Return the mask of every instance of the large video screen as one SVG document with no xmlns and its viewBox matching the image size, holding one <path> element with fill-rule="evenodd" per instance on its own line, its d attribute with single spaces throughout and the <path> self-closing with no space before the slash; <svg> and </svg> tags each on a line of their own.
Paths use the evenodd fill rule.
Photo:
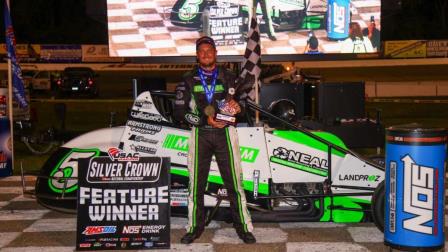
<svg viewBox="0 0 448 252">
<path fill-rule="evenodd" d="M 262 55 L 301 55 L 305 54 L 374 53 L 380 50 L 380 34 L 381 0 L 217 0 L 213 1 L 205 0 L 107 0 L 109 43 L 110 56 L 131 57 L 195 56 L 195 40 L 204 35 L 211 36 L 217 43 L 218 55 L 243 55 L 245 51 L 249 21 L 252 16 L 256 15 L 260 29 Z"/>
</svg>

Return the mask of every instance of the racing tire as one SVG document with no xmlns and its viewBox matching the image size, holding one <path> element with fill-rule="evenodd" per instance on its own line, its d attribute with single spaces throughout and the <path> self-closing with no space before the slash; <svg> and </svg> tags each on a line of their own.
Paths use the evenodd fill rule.
<svg viewBox="0 0 448 252">
<path fill-rule="evenodd" d="M 372 218 L 374 223 L 378 229 L 382 232 L 384 232 L 385 212 L 385 190 L 384 181 L 382 181 L 376 188 L 372 197 L 372 205 L 371 203 L 372 210 Z"/>
</svg>

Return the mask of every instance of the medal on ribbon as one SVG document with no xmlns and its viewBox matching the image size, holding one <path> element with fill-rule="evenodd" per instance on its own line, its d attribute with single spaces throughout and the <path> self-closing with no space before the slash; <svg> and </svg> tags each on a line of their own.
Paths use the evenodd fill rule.
<svg viewBox="0 0 448 252">
<path fill-rule="evenodd" d="M 212 100 L 214 95 L 218 73 L 217 67 L 213 72 L 210 87 L 208 86 L 204 76 L 203 70 L 200 67 L 198 70 L 202 86 L 204 90 L 207 101 L 209 105 L 205 106 L 204 113 L 208 116 L 214 116 L 215 114 L 215 109 L 213 105 L 212 104 Z"/>
</svg>

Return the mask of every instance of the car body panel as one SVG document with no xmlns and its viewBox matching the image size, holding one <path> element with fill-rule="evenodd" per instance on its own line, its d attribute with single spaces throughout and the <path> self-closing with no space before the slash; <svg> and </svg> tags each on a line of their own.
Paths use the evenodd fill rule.
<svg viewBox="0 0 448 252">
<path fill-rule="evenodd" d="M 316 209 L 309 212 L 310 219 L 299 215 L 294 221 L 334 221 L 355 222 L 368 220 L 371 195 L 366 193 L 371 192 L 384 178 L 384 170 L 368 162 L 351 152 L 343 153 L 346 147 L 341 140 L 330 133 L 316 132 L 309 135 L 292 131 L 278 131 L 268 132 L 262 127 L 237 127 L 243 175 L 243 184 L 248 203 L 258 208 L 262 208 L 272 204 L 276 206 L 276 194 L 279 188 L 297 188 L 290 191 L 297 191 L 298 186 L 313 184 L 325 185 L 330 178 L 335 181 L 323 192 L 327 194 L 315 198 L 305 199 L 309 208 L 311 202 Z M 130 115 L 134 118 L 147 118 L 146 125 L 152 125 L 153 133 L 135 133 L 130 126 L 106 128 L 84 134 L 66 143 L 46 162 L 41 172 L 42 178 L 38 178 L 36 189 L 38 201 L 45 206 L 54 209 L 76 211 L 76 185 L 73 181 L 79 167 L 74 163 L 79 158 L 88 156 L 107 155 L 109 148 L 118 146 L 126 153 L 138 151 L 141 156 L 162 156 L 171 158 L 171 180 L 173 184 L 171 194 L 173 207 L 187 207 L 188 183 L 187 154 L 190 130 L 178 128 L 159 113 L 149 92 L 143 92 L 136 100 Z M 213 158 L 208 179 L 209 189 L 218 194 L 223 184 L 215 161 Z M 72 197 L 62 204 L 60 188 L 55 190 L 56 186 L 66 181 L 70 180 L 70 188 L 65 188 L 66 197 Z M 205 206 L 214 207 L 217 199 L 208 194 L 205 198 Z M 286 200 L 280 201 L 280 206 L 294 207 L 300 201 Z M 331 165 L 328 159 L 328 146 L 324 149 L 323 140 L 332 146 Z M 38 195 L 56 195 L 58 200 L 49 200 Z M 358 174 L 367 174 L 367 179 L 356 180 Z M 272 197 L 273 200 L 256 198 L 259 196 Z M 318 135 L 324 136 L 325 139 L 313 137 Z M 255 214 L 256 219 L 264 213 Z M 352 213 L 353 209 L 362 213 Z M 228 201 L 221 206 L 228 206 Z M 290 216 L 284 220 L 291 220 Z"/>
</svg>

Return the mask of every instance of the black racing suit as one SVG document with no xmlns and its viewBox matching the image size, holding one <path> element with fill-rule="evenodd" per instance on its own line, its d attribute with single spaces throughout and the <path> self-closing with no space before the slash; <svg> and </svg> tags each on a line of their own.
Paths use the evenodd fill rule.
<svg viewBox="0 0 448 252">
<path fill-rule="evenodd" d="M 205 225 L 204 202 L 204 197 L 212 156 L 215 155 L 219 170 L 227 192 L 235 228 L 240 232 L 251 232 L 253 228 L 249 213 L 246 207 L 246 201 L 244 191 L 242 188 L 242 178 L 241 161 L 237 135 L 235 127 L 229 126 L 221 129 L 213 128 L 207 124 L 207 117 L 204 113 L 204 109 L 208 103 L 197 68 L 196 68 L 184 76 L 184 81 L 176 87 L 176 96 L 174 117 L 180 121 L 185 121 L 193 125 L 192 133 L 189 142 L 188 166 L 189 172 L 189 193 L 188 204 L 189 222 L 187 232 L 191 233 L 196 232 L 203 232 Z M 215 111 L 218 111 L 217 105 L 217 101 L 225 99 L 228 93 L 228 89 L 234 87 L 236 76 L 231 72 L 223 68 L 218 68 L 218 75 L 211 104 L 215 107 Z M 208 85 L 211 83 L 212 75 L 208 74 L 205 79 Z M 192 114 L 198 117 L 194 120 L 191 120 Z"/>
</svg>

